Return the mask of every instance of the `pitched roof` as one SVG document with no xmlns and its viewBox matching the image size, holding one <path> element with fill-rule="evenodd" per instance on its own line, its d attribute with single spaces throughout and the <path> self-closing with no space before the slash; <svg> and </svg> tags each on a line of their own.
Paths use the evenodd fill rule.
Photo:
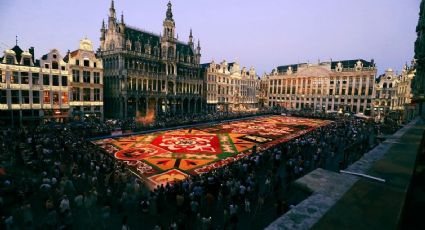
<svg viewBox="0 0 425 230">
<path fill-rule="evenodd" d="M 362 63 L 364 68 L 365 67 L 372 67 L 374 66 L 374 62 L 373 58 L 370 62 L 368 61 L 363 60 L 365 59 L 351 59 L 353 60 L 348 60 L 332 61 L 331 64 L 331 69 L 335 69 L 335 68 L 339 62 L 341 62 L 344 69 L 345 68 L 355 68 L 356 63 L 360 60 Z"/>
<path fill-rule="evenodd" d="M 16 56 L 16 59 L 19 63 L 21 59 L 21 53 L 22 55 L 23 51 L 18 45 L 16 45 L 10 50 L 13 50 L 15 52 Z"/>
<path fill-rule="evenodd" d="M 158 48 L 161 49 L 160 44 L 160 36 L 156 34 L 149 32 L 143 30 L 135 27 L 127 26 L 125 28 L 125 39 L 134 42 L 138 41 L 142 43 L 142 45 L 148 44 L 148 43 L 153 46 L 158 45 Z M 176 52 L 179 52 L 181 56 L 182 55 L 188 55 L 193 56 L 194 52 L 191 46 L 187 44 L 177 40 L 176 45 Z"/>
<path fill-rule="evenodd" d="M 125 37 L 126 41 L 128 39 L 134 42 L 137 41 L 139 41 L 143 43 L 141 44 L 145 44 L 149 43 L 152 45 L 154 45 L 159 44 L 160 40 L 159 35 L 145 31 L 142 30 L 134 27 L 126 26 L 125 31 Z"/>
<path fill-rule="evenodd" d="M 307 64 L 305 63 L 302 63 L 298 64 L 294 64 L 288 65 L 278 66 L 277 69 L 278 73 L 286 73 L 289 67 L 291 67 L 293 72 L 296 72 L 298 68 L 298 65 L 303 64 Z"/>
</svg>

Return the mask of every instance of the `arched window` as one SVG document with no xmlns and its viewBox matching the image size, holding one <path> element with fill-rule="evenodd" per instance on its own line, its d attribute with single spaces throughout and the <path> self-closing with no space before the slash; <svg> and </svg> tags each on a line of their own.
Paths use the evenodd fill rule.
<svg viewBox="0 0 425 230">
<path fill-rule="evenodd" d="M 383 88 L 387 88 L 387 83 L 384 83 L 383 86 Z"/>
<path fill-rule="evenodd" d="M 173 47 L 169 47 L 168 50 L 168 56 L 169 58 L 173 58 L 174 56 L 174 48 Z"/>
</svg>

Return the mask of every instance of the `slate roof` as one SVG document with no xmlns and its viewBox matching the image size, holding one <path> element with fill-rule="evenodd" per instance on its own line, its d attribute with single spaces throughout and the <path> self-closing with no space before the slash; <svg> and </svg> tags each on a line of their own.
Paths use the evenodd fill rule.
<svg viewBox="0 0 425 230">
<path fill-rule="evenodd" d="M 307 64 L 305 63 L 299 63 L 301 64 L 296 64 L 288 65 L 278 66 L 277 69 L 278 73 L 286 73 L 286 72 L 290 66 L 291 68 L 292 66 L 292 71 L 295 72 L 297 71 L 298 67 L 298 65 L 303 64 Z"/>
<path fill-rule="evenodd" d="M 160 40 L 159 35 L 158 35 L 135 28 L 134 27 L 126 26 L 125 31 L 125 39 L 128 40 L 128 39 L 132 41 L 133 42 L 139 41 L 144 45 L 148 43 L 154 46 L 155 45 L 160 43 Z"/>
<path fill-rule="evenodd" d="M 125 39 L 127 40 L 129 39 L 133 44 L 133 46 L 135 41 L 140 41 L 143 48 L 145 44 L 149 44 L 153 47 L 158 46 L 161 52 L 160 40 L 160 36 L 156 34 L 142 30 L 141 29 L 129 26 L 125 26 Z M 176 52 L 179 52 L 181 56 L 182 54 L 187 55 L 194 56 L 194 52 L 192 48 L 192 47 L 185 43 L 178 41 L 176 44 Z"/>
<path fill-rule="evenodd" d="M 16 59 L 19 63 L 21 60 L 21 55 L 23 52 L 23 50 L 17 45 L 16 45 L 10 50 L 13 50 L 15 52 L 16 56 Z"/>
<path fill-rule="evenodd" d="M 201 68 L 206 69 L 210 66 L 211 63 L 203 63 L 202 65 L 201 63 Z"/>
<path fill-rule="evenodd" d="M 331 69 L 335 69 L 338 63 L 341 62 L 344 69 L 345 68 L 355 68 L 356 63 L 360 60 L 363 64 L 363 67 L 374 67 L 375 65 L 373 58 L 371 61 L 367 61 L 363 59 L 353 59 L 351 60 L 346 60 L 332 61 L 331 64 Z M 308 64 L 306 63 L 298 63 L 300 64 L 295 64 L 278 66 L 277 69 L 278 73 L 286 73 L 289 67 L 292 67 L 292 71 L 296 73 L 299 65 Z"/>
<path fill-rule="evenodd" d="M 373 58 L 370 62 L 362 59 L 351 59 L 353 60 L 348 60 L 332 61 L 331 64 L 331 69 L 335 69 L 335 68 L 339 62 L 341 62 L 344 69 L 345 68 L 355 68 L 355 66 L 358 60 L 359 60 L 363 63 L 363 67 L 373 67 L 375 64 Z"/>
</svg>

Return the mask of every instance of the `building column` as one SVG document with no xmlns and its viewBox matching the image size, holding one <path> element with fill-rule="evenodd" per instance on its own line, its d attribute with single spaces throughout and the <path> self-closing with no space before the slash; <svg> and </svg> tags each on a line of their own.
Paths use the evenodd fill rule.
<svg viewBox="0 0 425 230">
<path fill-rule="evenodd" d="M 149 112 L 149 99 L 150 98 L 146 97 L 146 101 L 145 105 L 146 111 L 145 109 L 146 113 L 145 116 L 147 116 Z"/>
<path fill-rule="evenodd" d="M 158 98 L 155 98 L 155 110 L 154 111 L 155 117 L 157 117 L 159 113 L 159 107 L 158 100 L 159 102 Z"/>
<path fill-rule="evenodd" d="M 134 104 L 136 104 L 135 108 L 136 106 L 135 111 L 136 109 L 135 114 L 137 118 L 139 112 L 139 108 L 138 107 L 140 98 L 136 98 L 136 103 Z"/>
<path fill-rule="evenodd" d="M 177 103 L 173 100 L 172 99 L 171 104 L 172 114 L 175 115 L 176 113 L 176 104 L 174 103 Z"/>
</svg>

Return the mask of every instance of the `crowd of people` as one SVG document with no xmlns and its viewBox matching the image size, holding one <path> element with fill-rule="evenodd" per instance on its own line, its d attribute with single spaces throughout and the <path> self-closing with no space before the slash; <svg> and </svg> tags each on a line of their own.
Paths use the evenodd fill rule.
<svg viewBox="0 0 425 230">
<path fill-rule="evenodd" d="M 154 120 L 146 122 L 141 122 L 136 119 L 138 118 L 131 118 L 123 120 L 118 120 L 114 119 L 108 120 L 105 123 L 109 129 L 117 129 L 125 131 L 127 130 L 136 131 L 148 130 L 155 129 L 172 127 L 197 124 L 208 122 L 214 122 L 241 118 L 245 118 L 251 116 L 257 116 L 262 115 L 273 114 L 276 110 L 269 109 L 257 110 L 259 111 L 249 112 L 238 111 L 236 112 L 213 112 L 209 113 L 189 114 L 184 114 L 169 116 L 157 116 Z"/>
<path fill-rule="evenodd" d="M 83 122 L 62 124 L 50 123 L 38 126 L 32 129 L 23 128 L 3 130 L 0 136 L 0 204 L 1 229 L 78 229 L 83 228 L 112 229 L 234 229 L 251 223 L 242 223 L 270 211 L 266 206 L 275 208 L 275 215 L 263 215 L 257 228 L 261 228 L 285 212 L 299 200 L 291 198 L 291 182 L 318 167 L 337 170 L 346 166 L 355 154 L 359 156 L 375 144 L 373 135 L 380 130 L 380 125 L 360 119 L 341 117 L 334 122 L 290 141 L 265 150 L 255 148 L 251 155 L 216 170 L 175 183 L 161 186 L 152 191 L 139 179 L 128 171 L 125 165 L 100 152 L 98 148 L 87 141 L 86 137 L 106 134 L 126 122 L 117 122 L 112 125 L 107 122 Z M 233 117 L 216 115 L 212 117 L 207 115 L 201 118 L 187 117 L 170 121 L 158 121 L 159 126 L 176 125 L 240 117 L 240 114 Z"/>
</svg>

